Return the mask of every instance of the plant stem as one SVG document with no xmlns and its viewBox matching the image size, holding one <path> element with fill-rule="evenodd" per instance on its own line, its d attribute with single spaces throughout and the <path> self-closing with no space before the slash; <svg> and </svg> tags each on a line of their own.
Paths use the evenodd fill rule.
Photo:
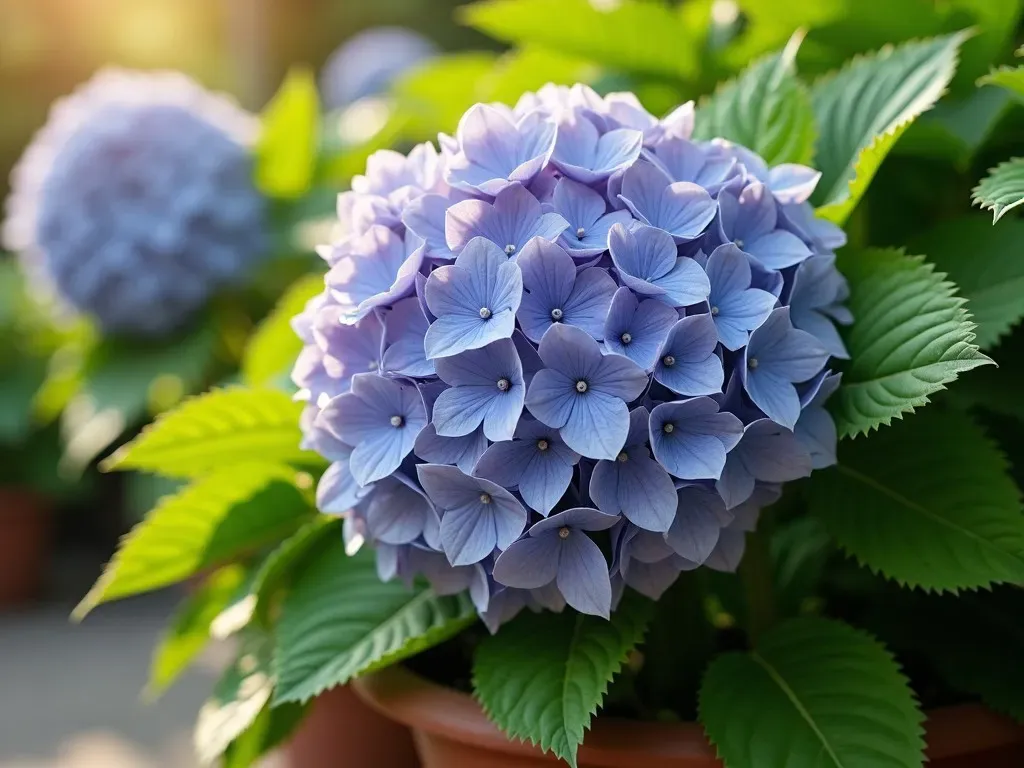
<svg viewBox="0 0 1024 768">
<path fill-rule="evenodd" d="M 770 549 L 769 530 L 763 515 L 757 530 L 748 535 L 744 556 L 739 567 L 739 573 L 745 596 L 747 607 L 747 628 L 751 641 L 755 644 L 764 633 L 774 625 L 777 619 L 776 602 L 774 588 L 774 571 Z"/>
</svg>

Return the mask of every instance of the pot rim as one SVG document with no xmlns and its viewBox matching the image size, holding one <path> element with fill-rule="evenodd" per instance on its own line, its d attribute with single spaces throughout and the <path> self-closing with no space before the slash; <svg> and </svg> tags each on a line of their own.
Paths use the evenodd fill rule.
<svg viewBox="0 0 1024 768">
<path fill-rule="evenodd" d="M 537 755 L 540 748 L 507 737 L 489 720 L 476 700 L 470 695 L 435 683 L 398 664 L 358 678 L 352 686 L 368 704 L 383 714 L 411 728 L 485 749 L 513 755 Z M 619 752 L 625 749 L 634 754 L 639 743 L 651 755 L 678 758 L 716 758 L 716 751 L 706 738 L 700 725 L 693 722 L 666 723 L 638 721 L 609 717 L 598 717 L 593 722 L 584 745 L 579 748 L 581 761 L 601 766 L 600 755 Z M 931 760 L 968 755 L 1024 742 L 1024 726 L 977 703 L 967 703 L 928 710 L 925 723 L 926 755 Z"/>
</svg>

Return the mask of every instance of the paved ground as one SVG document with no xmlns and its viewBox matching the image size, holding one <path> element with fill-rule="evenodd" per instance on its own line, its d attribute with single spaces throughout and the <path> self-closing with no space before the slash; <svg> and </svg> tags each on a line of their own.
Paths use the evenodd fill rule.
<svg viewBox="0 0 1024 768">
<path fill-rule="evenodd" d="M 82 625 L 71 625 L 67 619 L 72 602 L 50 603 L 20 612 L 0 615 L 0 768 L 192 768 L 196 764 L 191 753 L 191 730 L 196 711 L 209 692 L 216 666 L 215 659 L 207 658 L 199 668 L 188 673 L 164 698 L 153 704 L 142 703 L 138 695 L 145 683 L 153 643 L 178 597 L 170 592 L 110 605 L 96 611 Z"/>
</svg>

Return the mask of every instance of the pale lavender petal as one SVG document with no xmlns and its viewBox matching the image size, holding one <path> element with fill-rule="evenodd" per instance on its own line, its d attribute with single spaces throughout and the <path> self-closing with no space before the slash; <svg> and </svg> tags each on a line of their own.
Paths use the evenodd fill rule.
<svg viewBox="0 0 1024 768">
<path fill-rule="evenodd" d="M 433 361 L 426 358 L 424 347 L 424 337 L 429 324 L 416 297 L 410 297 L 397 302 L 385 318 L 384 329 L 384 340 L 385 350 L 381 363 L 381 368 L 385 373 L 401 375 L 417 378 L 426 378 L 435 375 L 435 366 Z"/>
<path fill-rule="evenodd" d="M 417 437 L 414 447 L 415 455 L 427 462 L 439 464 L 454 464 L 466 474 L 470 474 L 487 448 L 488 443 L 481 426 L 468 435 L 461 437 L 439 437 L 433 424 L 428 424 Z"/>
<path fill-rule="evenodd" d="M 605 346 L 611 352 L 627 356 L 646 371 L 653 367 L 658 358 L 658 354 L 670 330 L 678 319 L 677 311 L 657 299 L 649 299 L 639 302 L 633 292 L 626 286 L 617 290 L 613 297 L 607 316 L 604 329 Z"/>
<path fill-rule="evenodd" d="M 333 462 L 322 475 L 317 486 L 316 497 L 317 509 L 326 514 L 344 514 L 364 498 L 373 489 L 373 485 L 361 486 L 356 482 L 349 469 L 348 459 Z"/>
<path fill-rule="evenodd" d="M 660 404 L 651 412 L 649 429 L 652 448 L 656 459 L 673 475 L 685 480 L 718 479 L 726 463 L 726 454 L 735 447 L 743 433 L 742 423 L 731 413 L 718 411 L 718 405 L 711 398 L 702 397 L 689 400 Z"/>
</svg>

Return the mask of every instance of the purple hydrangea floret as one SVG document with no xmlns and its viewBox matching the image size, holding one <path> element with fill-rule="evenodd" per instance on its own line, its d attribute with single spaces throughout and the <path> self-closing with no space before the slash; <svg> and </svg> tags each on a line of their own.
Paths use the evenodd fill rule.
<svg viewBox="0 0 1024 768">
<path fill-rule="evenodd" d="M 649 114 L 632 94 L 599 94 L 580 86 L 546 86 L 514 106 L 476 105 L 463 117 L 456 135 L 439 137 L 440 151 L 421 144 L 405 160 L 393 153 L 371 158 L 366 175 L 339 201 L 340 239 L 319 250 L 331 268 L 323 294 L 311 300 L 293 325 L 305 344 L 292 375 L 306 406 L 303 444 L 331 462 L 317 489 L 320 510 L 345 517 L 351 542 L 374 545 L 381 578 L 426 578 L 440 595 L 465 589 L 491 632 L 524 608 L 608 615 L 627 587 L 656 598 L 686 569 L 735 570 L 762 508 L 778 499 L 783 484 L 835 463 L 836 430 L 825 404 L 840 382 L 828 363 L 847 354 L 836 325 L 849 323 L 847 283 L 836 268 L 834 250 L 845 242 L 842 231 L 816 217 L 807 200 L 820 174 L 800 165 L 767 166 L 755 153 L 727 141 L 692 141 L 694 106 L 685 104 L 661 120 Z"/>
</svg>

